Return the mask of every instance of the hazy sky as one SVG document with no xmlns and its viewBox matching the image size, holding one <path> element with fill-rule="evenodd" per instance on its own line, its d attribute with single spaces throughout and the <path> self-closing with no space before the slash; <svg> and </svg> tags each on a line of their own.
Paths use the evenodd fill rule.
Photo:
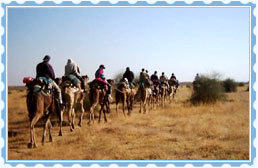
<svg viewBox="0 0 258 168">
<path fill-rule="evenodd" d="M 104 64 L 106 68 L 104 73 L 107 78 L 112 78 L 118 73 L 125 70 L 128 65 L 137 75 L 142 68 L 147 68 L 151 75 L 155 69 L 159 75 L 164 71 L 166 75 L 170 77 L 173 71 L 180 81 L 192 81 L 196 73 L 209 73 L 215 71 L 221 73 L 224 78 L 230 77 L 238 81 L 249 81 L 249 8 L 154 8 L 105 8 L 91 7 L 89 8 L 8 8 L 8 85 L 22 85 L 23 76 L 36 76 L 35 70 L 37 63 L 41 62 L 44 55 L 48 54 L 52 58 L 50 62 L 55 70 L 56 76 L 62 76 L 68 58 L 72 58 L 80 67 L 83 74 L 87 74 L 92 79 L 96 70 L 100 64 Z"/>
</svg>

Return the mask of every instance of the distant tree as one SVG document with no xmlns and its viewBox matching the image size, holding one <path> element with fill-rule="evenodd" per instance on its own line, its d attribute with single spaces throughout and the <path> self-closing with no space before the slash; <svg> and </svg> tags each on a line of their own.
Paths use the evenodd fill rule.
<svg viewBox="0 0 258 168">
<path fill-rule="evenodd" d="M 214 103 L 217 101 L 222 100 L 224 99 L 226 95 L 225 96 L 223 85 L 221 81 L 219 79 L 220 75 L 216 73 L 217 74 L 213 74 L 210 76 L 201 75 L 193 84 L 193 92 L 191 97 L 190 100 L 193 104 L 198 104 L 202 103 L 207 104 Z"/>
<path fill-rule="evenodd" d="M 116 84 L 117 83 L 122 79 L 124 72 L 122 71 L 120 71 L 114 76 L 114 80 Z"/>
<path fill-rule="evenodd" d="M 237 84 L 238 86 L 237 81 L 236 83 L 233 79 L 227 78 L 227 79 L 223 81 L 223 85 L 226 92 L 235 92 L 237 88 Z"/>
<path fill-rule="evenodd" d="M 239 82 L 238 85 L 239 86 L 241 87 L 244 86 L 245 83 L 243 82 Z"/>
</svg>

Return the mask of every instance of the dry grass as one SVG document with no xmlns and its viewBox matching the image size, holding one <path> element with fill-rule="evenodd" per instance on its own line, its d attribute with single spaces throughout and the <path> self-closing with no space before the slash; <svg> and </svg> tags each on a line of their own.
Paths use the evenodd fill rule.
<svg viewBox="0 0 258 168">
<path fill-rule="evenodd" d="M 248 92 L 245 91 L 248 86 L 238 87 L 238 92 L 228 94 L 227 101 L 210 105 L 193 106 L 186 101 L 191 96 L 191 88 L 185 87 L 180 87 L 175 100 L 171 105 L 167 104 L 166 108 L 149 111 L 147 114 L 138 114 L 138 103 L 130 117 L 124 118 L 120 109 L 118 117 L 112 104 L 112 113 L 108 115 L 109 122 L 98 124 L 97 122 L 91 126 L 86 125 L 87 118 L 87 114 L 84 119 L 84 125 L 82 128 L 76 127 L 75 132 L 71 133 L 67 126 L 63 127 L 64 133 L 63 137 L 58 137 L 58 128 L 56 124 L 52 130 L 54 142 L 50 143 L 48 142 L 43 146 L 41 145 L 42 127 L 36 127 L 37 140 L 39 147 L 35 149 L 28 149 L 27 144 L 29 141 L 29 125 L 25 99 L 26 91 L 15 90 L 10 90 L 8 100 L 8 159 L 11 160 L 189 160 L 249 160 L 249 101 Z"/>
</svg>

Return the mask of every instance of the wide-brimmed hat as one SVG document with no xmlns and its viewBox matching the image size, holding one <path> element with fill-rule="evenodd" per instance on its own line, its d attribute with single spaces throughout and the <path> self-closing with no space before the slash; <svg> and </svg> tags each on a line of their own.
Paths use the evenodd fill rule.
<svg viewBox="0 0 258 168">
<path fill-rule="evenodd" d="M 51 60 L 49 59 L 52 58 L 48 55 L 47 55 L 42 59 L 45 61 Z"/>
<path fill-rule="evenodd" d="M 105 69 L 105 66 L 102 64 L 98 67 L 101 68 Z"/>
</svg>

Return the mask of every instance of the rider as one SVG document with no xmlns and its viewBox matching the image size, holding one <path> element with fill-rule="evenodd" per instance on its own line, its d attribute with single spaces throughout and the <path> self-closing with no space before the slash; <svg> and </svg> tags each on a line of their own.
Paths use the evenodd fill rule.
<svg viewBox="0 0 258 168">
<path fill-rule="evenodd" d="M 146 77 L 149 81 L 150 77 L 148 73 L 148 70 L 145 71 L 146 75 Z"/>
<path fill-rule="evenodd" d="M 162 72 L 162 75 L 160 77 L 160 84 L 163 85 L 164 84 L 169 88 L 167 80 L 167 77 L 166 77 L 164 72 Z"/>
<path fill-rule="evenodd" d="M 151 81 L 152 81 L 154 85 L 159 85 L 159 79 L 157 75 L 157 71 L 155 71 L 154 74 L 151 75 Z"/>
<path fill-rule="evenodd" d="M 172 73 L 170 80 L 172 80 L 176 81 L 176 75 L 175 77 L 174 73 Z"/>
<path fill-rule="evenodd" d="M 112 100 L 111 91 L 112 91 L 111 89 L 111 85 L 107 82 L 106 81 L 104 76 L 104 72 L 105 66 L 101 64 L 98 69 L 95 73 L 95 80 L 97 80 L 101 82 L 106 86 L 107 84 L 108 88 L 108 92 L 107 90 L 108 97 Z"/>
<path fill-rule="evenodd" d="M 179 85 L 179 81 L 177 80 L 175 75 L 174 74 L 173 72 L 170 79 L 171 84 L 170 82 L 169 84 L 177 86 L 176 87 L 177 89 Z"/>
<path fill-rule="evenodd" d="M 85 84 L 83 79 L 80 74 L 80 70 L 79 68 L 72 59 L 68 59 L 67 63 L 65 67 L 65 76 L 72 80 L 76 86 L 84 92 L 86 91 L 85 88 Z"/>
<path fill-rule="evenodd" d="M 61 105 L 63 105 L 61 91 L 57 84 L 56 84 L 54 80 L 55 80 L 55 75 L 54 71 L 52 67 L 49 63 L 51 57 L 47 55 L 43 58 L 43 62 L 37 64 L 36 71 L 36 78 L 42 78 L 47 86 L 49 86 L 49 84 L 52 84 L 53 87 L 56 92 L 57 92 L 58 96 L 58 103 Z"/>
<path fill-rule="evenodd" d="M 199 79 L 199 74 L 197 72 L 195 79 L 195 81 Z"/>
<path fill-rule="evenodd" d="M 135 87 L 134 86 L 133 79 L 134 81 L 134 74 L 131 70 L 130 72 L 130 68 L 128 67 L 127 66 L 125 73 L 123 74 L 123 78 L 126 78 L 128 81 L 131 88 Z"/>
<path fill-rule="evenodd" d="M 142 85 L 143 86 L 146 80 L 146 77 L 145 70 L 143 67 L 142 70 L 140 73 L 139 81 L 140 85 Z"/>
</svg>

